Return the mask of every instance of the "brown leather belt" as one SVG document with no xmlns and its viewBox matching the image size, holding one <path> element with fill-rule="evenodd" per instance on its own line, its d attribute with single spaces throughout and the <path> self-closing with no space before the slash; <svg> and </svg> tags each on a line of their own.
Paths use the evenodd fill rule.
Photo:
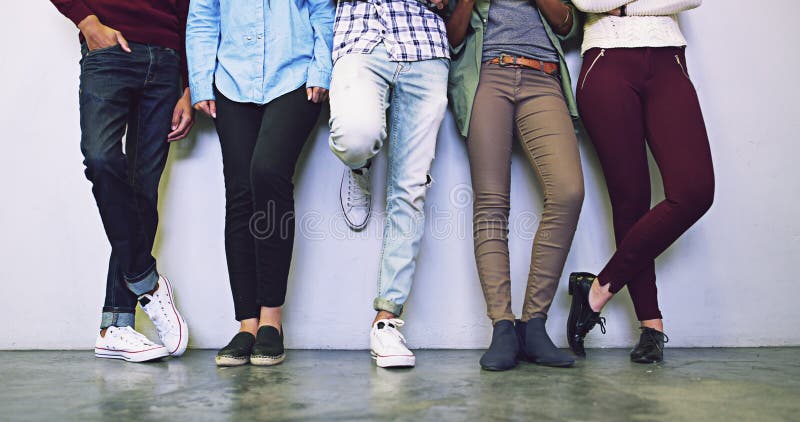
<svg viewBox="0 0 800 422">
<path fill-rule="evenodd" d="M 522 67 L 534 69 L 552 75 L 558 72 L 559 66 L 557 63 L 547 62 L 520 56 L 509 56 L 501 53 L 500 57 L 495 58 L 488 61 L 486 63 L 498 65 L 502 67 Z"/>
</svg>

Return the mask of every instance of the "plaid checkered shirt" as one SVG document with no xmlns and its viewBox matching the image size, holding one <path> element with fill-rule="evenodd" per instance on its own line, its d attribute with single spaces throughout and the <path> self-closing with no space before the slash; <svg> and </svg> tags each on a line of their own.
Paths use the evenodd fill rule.
<svg viewBox="0 0 800 422">
<path fill-rule="evenodd" d="M 384 42 L 391 61 L 418 61 L 439 58 L 449 58 L 449 48 L 444 20 L 434 12 L 434 8 L 428 0 L 340 0 L 337 9 L 334 28 L 333 57 L 334 62 L 344 55 L 352 53 L 369 54 L 379 42 Z"/>
</svg>

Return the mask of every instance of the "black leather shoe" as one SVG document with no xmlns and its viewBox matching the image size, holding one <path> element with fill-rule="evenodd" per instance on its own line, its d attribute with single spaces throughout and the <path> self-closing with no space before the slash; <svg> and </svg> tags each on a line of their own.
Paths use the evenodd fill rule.
<svg viewBox="0 0 800 422">
<path fill-rule="evenodd" d="M 641 327 L 641 333 L 639 341 L 635 347 L 630 353 L 631 361 L 638 363 L 655 363 L 663 361 L 663 352 L 664 344 L 670 340 L 667 335 L 654 329 L 646 327 Z"/>
<path fill-rule="evenodd" d="M 559 367 L 569 367 L 573 365 L 575 361 L 573 357 L 559 349 L 552 342 L 546 331 L 544 318 L 533 318 L 526 322 L 517 321 L 517 334 L 520 340 L 520 355 L 522 359 L 542 366 Z"/>
<path fill-rule="evenodd" d="M 492 339 L 489 349 L 483 355 L 480 360 L 480 365 L 484 370 L 495 371 L 504 371 L 514 368 L 517 364 L 517 358 L 519 351 L 519 342 L 515 330 L 513 322 L 508 320 L 502 320 L 494 324 Z"/>
<path fill-rule="evenodd" d="M 251 365 L 266 366 L 276 365 L 284 361 L 285 357 L 285 352 L 283 342 L 283 335 L 279 332 L 277 328 L 266 325 L 259 328 L 250 358 Z"/>
<path fill-rule="evenodd" d="M 599 324 L 603 334 L 605 334 L 605 319 L 600 316 L 599 312 L 594 312 L 589 305 L 589 293 L 592 284 L 596 277 L 594 274 L 578 272 L 570 274 L 569 283 L 569 293 L 572 297 L 572 301 L 569 316 L 567 322 L 567 337 L 570 348 L 577 356 L 586 357 L 583 341 L 586 335 L 595 325 Z"/>
<path fill-rule="evenodd" d="M 221 366 L 239 366 L 244 365 L 250 362 L 250 358 L 255 340 L 255 338 L 251 333 L 245 332 L 238 332 L 229 343 L 219 351 L 215 358 L 216 365 Z"/>
</svg>

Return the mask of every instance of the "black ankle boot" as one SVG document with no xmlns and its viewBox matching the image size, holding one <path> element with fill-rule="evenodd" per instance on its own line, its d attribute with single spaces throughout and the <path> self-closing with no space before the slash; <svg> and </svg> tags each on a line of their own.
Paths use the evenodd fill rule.
<svg viewBox="0 0 800 422">
<path fill-rule="evenodd" d="M 600 324 L 601 332 L 605 334 L 605 319 L 600 316 L 599 312 L 594 312 L 589 305 L 589 293 L 592 284 L 596 277 L 593 273 L 571 273 L 569 280 L 569 293 L 572 297 L 572 301 L 569 315 L 567 323 L 567 336 L 570 349 L 578 356 L 585 357 L 585 351 L 583 341 L 585 336 L 596 324 Z"/>
<path fill-rule="evenodd" d="M 663 350 L 664 346 L 669 340 L 667 335 L 654 329 L 646 327 L 641 327 L 641 333 L 639 341 L 630 354 L 631 361 L 638 363 L 656 363 L 663 361 Z"/>
<path fill-rule="evenodd" d="M 525 360 L 539 365 L 555 367 L 569 367 L 573 365 L 575 361 L 573 357 L 557 348 L 551 340 L 546 331 L 544 318 L 533 318 L 525 322 L 517 321 L 517 332 L 520 339 L 520 355 L 524 356 Z"/>
<path fill-rule="evenodd" d="M 480 364 L 483 369 L 493 371 L 502 371 L 514 368 L 517 364 L 517 358 L 519 351 L 519 342 L 515 330 L 513 322 L 506 320 L 502 320 L 494 324 L 491 344 L 489 348 L 480 359 Z"/>
</svg>

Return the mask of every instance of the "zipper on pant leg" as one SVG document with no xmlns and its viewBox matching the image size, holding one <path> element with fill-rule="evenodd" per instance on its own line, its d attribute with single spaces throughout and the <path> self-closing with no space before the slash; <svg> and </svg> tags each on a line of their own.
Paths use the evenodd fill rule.
<svg viewBox="0 0 800 422">
<path fill-rule="evenodd" d="M 675 54 L 677 55 L 674 55 L 675 59 L 681 70 L 684 76 L 689 80 L 691 80 L 684 67 L 680 59 L 679 55 Z"/>
<path fill-rule="evenodd" d="M 604 56 L 606 50 L 605 49 L 601 49 L 600 53 L 595 57 L 587 71 L 581 84 L 581 88 L 582 90 L 584 86 L 589 75 L 593 68 L 600 58 Z"/>
</svg>

